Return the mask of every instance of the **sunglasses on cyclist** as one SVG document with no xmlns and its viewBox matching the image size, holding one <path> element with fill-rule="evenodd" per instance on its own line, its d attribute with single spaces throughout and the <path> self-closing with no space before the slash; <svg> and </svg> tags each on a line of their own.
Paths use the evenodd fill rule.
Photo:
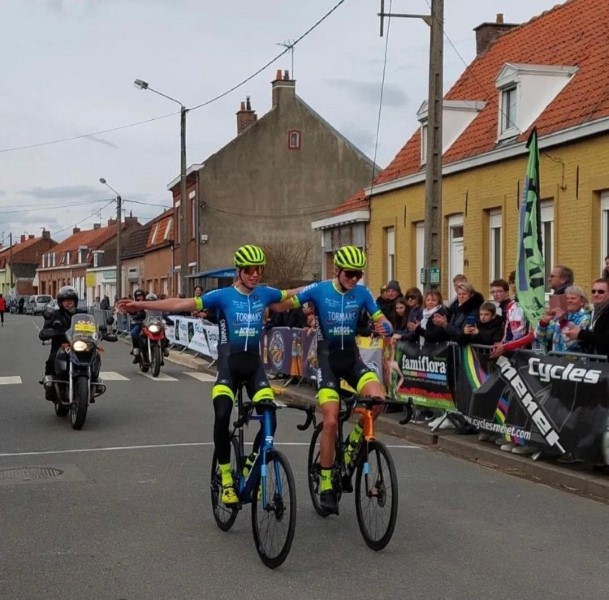
<svg viewBox="0 0 609 600">
<path fill-rule="evenodd" d="M 363 276 L 363 271 L 359 270 L 343 270 L 343 272 L 348 279 L 352 279 L 355 278 L 358 280 L 362 278 Z"/>
<path fill-rule="evenodd" d="M 260 265 L 254 265 L 252 266 L 247 266 L 242 268 L 246 275 L 251 276 L 257 274 L 260 276 L 262 276 L 264 272 L 264 266 Z"/>
</svg>

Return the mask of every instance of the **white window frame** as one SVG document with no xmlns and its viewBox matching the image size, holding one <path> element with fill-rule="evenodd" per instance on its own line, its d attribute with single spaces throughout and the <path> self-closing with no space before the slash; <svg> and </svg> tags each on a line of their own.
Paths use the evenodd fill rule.
<svg viewBox="0 0 609 600">
<path fill-rule="evenodd" d="M 489 283 L 502 277 L 503 236 L 502 227 L 502 213 L 501 209 L 492 209 L 489 213 Z"/>
<path fill-rule="evenodd" d="M 387 281 L 396 279 L 395 270 L 396 272 L 395 255 L 395 227 L 386 227 L 385 230 L 385 236 L 387 252 L 386 258 L 387 270 L 386 274 L 387 276 Z"/>
<path fill-rule="evenodd" d="M 500 102 L 500 137 L 506 136 L 515 135 L 518 133 L 517 125 L 518 101 L 518 86 L 515 84 L 506 86 L 500 90 L 501 97 Z"/>
<path fill-rule="evenodd" d="M 605 257 L 609 255 L 609 191 L 605 191 L 601 195 L 600 211 L 601 223 L 600 258 L 600 273 L 602 273 L 605 266 Z"/>
<path fill-rule="evenodd" d="M 421 280 L 421 274 L 424 268 L 424 257 L 425 233 L 424 220 L 415 224 L 415 253 L 416 275 L 417 287 L 425 285 Z"/>
<path fill-rule="evenodd" d="M 541 228 L 542 246 L 545 268 L 546 291 L 549 292 L 549 276 L 553 266 L 554 256 L 555 235 L 554 230 L 554 204 L 552 200 L 540 201 L 540 212 Z M 550 239 L 548 245 L 548 236 Z"/>
<path fill-rule="evenodd" d="M 426 120 L 425 122 L 421 124 L 421 145 L 420 143 L 421 151 L 421 165 L 426 164 L 427 157 L 428 137 L 428 124 Z"/>
<path fill-rule="evenodd" d="M 189 199 L 191 203 L 191 225 L 192 239 L 195 239 L 196 235 L 196 230 L 195 232 L 196 224 L 196 214 L 195 210 L 196 204 L 195 195 L 196 197 L 196 192 L 192 190 L 189 194 Z"/>
</svg>

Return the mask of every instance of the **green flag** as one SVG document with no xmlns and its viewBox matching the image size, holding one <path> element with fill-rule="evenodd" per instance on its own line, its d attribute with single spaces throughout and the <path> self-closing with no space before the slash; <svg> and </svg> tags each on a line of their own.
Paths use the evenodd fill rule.
<svg viewBox="0 0 609 600">
<path fill-rule="evenodd" d="M 529 154 L 524 190 L 520 208 L 519 221 L 519 232 L 517 246 L 516 288 L 518 301 L 531 325 L 535 328 L 545 309 L 545 269 L 542 248 L 540 204 L 539 193 L 539 153 L 536 128 L 531 134 L 527 143 Z"/>
</svg>

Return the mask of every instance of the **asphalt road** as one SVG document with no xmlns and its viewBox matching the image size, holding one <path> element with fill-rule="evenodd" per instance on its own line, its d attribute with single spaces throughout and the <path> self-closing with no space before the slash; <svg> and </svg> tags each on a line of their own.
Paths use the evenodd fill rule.
<svg viewBox="0 0 609 600">
<path fill-rule="evenodd" d="M 38 382 L 49 347 L 41 345 L 36 335 L 42 319 L 8 314 L 0 336 L 0 600 L 191 600 L 202 598 L 292 600 L 388 598 L 430 599 L 595 599 L 609 596 L 609 506 L 533 483 L 384 436 L 397 464 L 401 505 L 395 534 L 387 549 L 376 554 L 365 546 L 356 523 L 353 497 L 343 496 L 340 517 L 319 518 L 310 503 L 306 486 L 306 454 L 310 431 L 301 434 L 296 428 L 302 413 L 287 409 L 280 411 L 277 443 L 291 461 L 298 487 L 298 523 L 292 551 L 283 566 L 273 572 L 262 565 L 254 548 L 248 507 L 244 508 L 231 532 L 223 533 L 216 526 L 211 513 L 208 486 L 213 415 L 210 394 L 209 377 L 168 361 L 161 380 L 155 381 L 137 372 L 124 343 L 106 344 L 102 368 L 109 390 L 91 407 L 83 430 L 72 431 L 68 419 L 56 417 Z M 13 476 L 17 473 L 54 475 L 27 480 Z"/>
</svg>

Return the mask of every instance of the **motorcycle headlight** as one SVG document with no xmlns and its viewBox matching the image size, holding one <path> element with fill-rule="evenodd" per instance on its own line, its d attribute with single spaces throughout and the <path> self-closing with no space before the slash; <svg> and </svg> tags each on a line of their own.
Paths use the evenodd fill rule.
<svg viewBox="0 0 609 600">
<path fill-rule="evenodd" d="M 153 324 L 148 327 L 150 332 L 155 334 L 160 332 L 161 328 L 159 325 Z"/>
<path fill-rule="evenodd" d="M 83 352 L 87 350 L 88 348 L 88 343 L 82 340 L 75 340 L 72 345 L 72 349 L 76 352 Z"/>
</svg>

